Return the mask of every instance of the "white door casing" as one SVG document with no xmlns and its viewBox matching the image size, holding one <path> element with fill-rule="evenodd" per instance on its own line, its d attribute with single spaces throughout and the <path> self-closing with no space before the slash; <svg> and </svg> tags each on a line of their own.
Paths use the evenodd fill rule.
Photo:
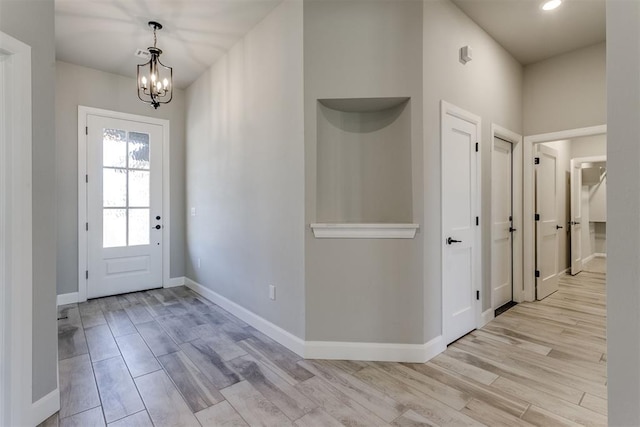
<svg viewBox="0 0 640 427">
<path fill-rule="evenodd" d="M 537 156 L 539 163 L 536 167 L 536 213 L 539 217 L 536 221 L 536 268 L 539 273 L 536 279 L 536 299 L 540 300 L 558 290 L 558 250 L 559 246 L 558 231 L 559 214 L 558 203 L 557 161 L 558 153 L 555 149 L 542 145 L 537 145 Z"/>
<path fill-rule="evenodd" d="M 570 162 L 571 178 L 571 187 L 570 204 L 571 208 L 570 219 L 570 243 L 571 247 L 570 251 L 571 261 L 571 274 L 576 275 L 583 269 L 582 242 L 582 163 L 572 158 Z"/>
<path fill-rule="evenodd" d="M 513 192 L 512 181 L 512 144 L 494 136 L 492 156 L 492 255 L 491 259 L 492 267 L 491 275 L 492 285 L 492 307 L 497 308 L 513 300 L 513 248 L 512 244 L 513 214 L 512 196 Z"/>
<path fill-rule="evenodd" d="M 41 422 L 33 413 L 32 396 L 32 323 L 33 319 L 32 234 L 32 142 L 31 47 L 0 31 L 0 425 L 35 425 Z"/>
<path fill-rule="evenodd" d="M 480 140 L 480 118 L 443 102 L 441 115 L 442 191 L 442 248 L 443 337 L 448 344 L 476 328 L 480 311 L 478 295 L 481 283 L 479 223 L 479 154 L 477 150 Z"/>
<path fill-rule="evenodd" d="M 86 178 L 88 174 L 88 161 L 89 157 L 87 141 L 89 136 L 88 116 L 96 116 L 158 126 L 161 128 L 162 156 L 159 162 L 162 166 L 161 191 L 161 221 L 155 221 L 155 213 L 150 218 L 150 226 L 161 225 L 161 229 L 156 231 L 162 235 L 160 247 L 161 255 L 160 279 L 154 287 L 165 286 L 174 286 L 180 284 L 180 279 L 170 279 L 170 250 L 170 194 L 169 187 L 170 177 L 169 158 L 168 154 L 170 143 L 170 125 L 168 120 L 82 106 L 78 106 L 78 248 L 78 302 L 87 301 L 89 279 L 85 275 L 89 268 L 89 233 L 86 228 L 86 224 L 89 220 L 88 198 L 89 194 Z M 122 267 L 131 268 L 121 264 L 115 270 Z M 89 184 L 93 179 L 89 177 Z"/>
<path fill-rule="evenodd" d="M 158 125 L 94 115 L 89 115 L 87 120 L 88 126 L 87 150 L 88 180 L 87 188 L 88 228 L 88 298 L 92 298 L 148 289 L 162 286 L 162 149 L 162 128 Z"/>
</svg>

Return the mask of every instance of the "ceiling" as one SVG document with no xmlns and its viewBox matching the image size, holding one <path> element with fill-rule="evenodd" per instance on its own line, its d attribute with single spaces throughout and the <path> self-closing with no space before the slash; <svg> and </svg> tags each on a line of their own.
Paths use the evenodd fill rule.
<svg viewBox="0 0 640 427">
<path fill-rule="evenodd" d="M 174 67 L 174 84 L 182 89 L 188 86 L 274 8 L 279 4 L 282 0 L 55 0 L 56 38 L 56 56 L 58 60 L 135 78 L 135 65 L 146 61 L 133 55 L 138 48 L 145 49 L 153 44 L 152 32 L 147 25 L 148 21 L 155 20 L 163 24 L 164 28 L 158 32 L 158 45 L 164 52 L 161 58 L 164 64 Z M 524 65 L 550 57 L 605 40 L 605 0 L 566 0 L 556 11 L 544 12 L 540 7 L 543 0 L 451 0 Z"/>
<path fill-rule="evenodd" d="M 161 61 L 166 65 L 173 67 L 174 83 L 179 88 L 187 87 L 273 9 L 282 0 L 55 0 L 56 56 L 59 60 L 125 76 L 135 77 L 136 65 L 147 61 L 134 55 L 137 48 L 146 48 L 153 45 L 153 33 L 147 24 L 151 19 L 160 22 L 165 27 L 158 32 L 158 47 L 163 50 Z"/>
<path fill-rule="evenodd" d="M 451 0 L 520 62 L 523 66 L 583 47 L 589 46 L 605 40 L 605 0 L 565 0 L 556 10 L 544 11 L 540 8 L 545 0 Z"/>
</svg>

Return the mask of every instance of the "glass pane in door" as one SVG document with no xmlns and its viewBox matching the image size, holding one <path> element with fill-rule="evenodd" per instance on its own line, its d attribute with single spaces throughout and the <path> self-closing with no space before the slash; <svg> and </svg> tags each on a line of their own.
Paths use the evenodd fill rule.
<svg viewBox="0 0 640 427">
<path fill-rule="evenodd" d="M 103 236 L 103 248 L 142 245 L 148 245 L 150 241 L 150 142 L 149 134 L 137 132 L 128 132 L 117 129 L 103 129 Z"/>
</svg>

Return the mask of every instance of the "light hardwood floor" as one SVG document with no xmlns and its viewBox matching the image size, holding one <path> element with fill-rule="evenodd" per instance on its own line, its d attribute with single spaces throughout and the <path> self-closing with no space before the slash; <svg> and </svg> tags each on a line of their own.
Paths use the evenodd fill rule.
<svg viewBox="0 0 640 427">
<path fill-rule="evenodd" d="M 163 289 L 106 298 L 60 307 L 59 342 L 61 411 L 43 424 L 49 426 L 172 426 L 402 426 L 431 425 L 545 426 L 606 425 L 605 274 L 583 272 L 576 277 L 562 276 L 560 290 L 543 301 L 517 305 L 484 327 L 451 344 L 446 351 L 425 364 L 376 363 L 370 362 L 303 360 L 262 334 L 187 288 Z"/>
</svg>

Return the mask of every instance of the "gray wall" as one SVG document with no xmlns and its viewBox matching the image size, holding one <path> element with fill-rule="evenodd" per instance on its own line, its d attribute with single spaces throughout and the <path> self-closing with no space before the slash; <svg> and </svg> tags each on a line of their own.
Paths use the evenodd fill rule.
<svg viewBox="0 0 640 427">
<path fill-rule="evenodd" d="M 605 133 L 600 135 L 596 135 L 578 138 L 573 138 L 571 144 L 571 158 L 598 156 L 606 156 L 607 137 Z"/>
<path fill-rule="evenodd" d="M 496 42 L 450 2 L 442 0 L 435 1 L 427 0 L 424 4 L 424 39 L 423 52 L 424 98 L 424 170 L 425 218 L 421 224 L 428 224 L 424 229 L 424 278 L 426 291 L 424 297 L 426 326 L 425 342 L 440 334 L 441 314 L 441 216 L 440 193 L 441 184 L 440 155 L 440 99 L 444 100 L 482 117 L 482 138 L 481 145 L 482 169 L 482 204 L 481 221 L 483 245 L 482 249 L 483 287 L 482 297 L 483 311 L 491 308 L 490 286 L 491 261 L 490 220 L 491 200 L 489 196 L 491 185 L 491 122 L 517 133 L 522 133 L 522 94 L 523 72 L 522 66 Z M 459 48 L 469 44 L 473 50 L 473 60 L 463 66 L 459 61 Z"/>
<path fill-rule="evenodd" d="M 31 46 L 32 50 L 32 111 L 33 131 L 32 135 L 33 153 L 33 333 L 33 402 L 37 401 L 57 387 L 56 273 L 56 166 L 55 161 L 56 151 L 54 135 L 55 130 L 54 111 L 55 84 L 54 7 L 54 0 L 1 0 L 0 30 Z"/>
<path fill-rule="evenodd" d="M 185 276 L 185 216 L 186 212 L 184 191 L 185 181 L 185 121 L 184 117 L 185 95 L 183 90 L 175 89 L 172 102 L 155 110 L 137 99 L 135 79 L 112 74 L 59 61 L 56 64 L 56 100 L 55 104 L 57 181 L 56 193 L 57 197 L 57 228 L 58 232 L 57 259 L 57 294 L 64 294 L 78 291 L 78 234 L 77 230 L 78 194 L 77 182 L 78 178 L 78 105 L 86 106 L 170 120 L 170 193 L 171 225 L 170 246 L 171 250 L 170 271 L 171 277 Z"/>
<path fill-rule="evenodd" d="M 187 208 L 196 208 L 196 216 L 187 217 L 187 276 L 297 336 L 304 337 L 304 151 L 303 128 L 302 1 L 284 1 L 192 85 L 188 88 L 186 108 L 187 172 L 186 178 Z M 268 285 L 276 285 L 276 301 L 268 300 Z"/>
<path fill-rule="evenodd" d="M 525 67 L 524 72 L 523 98 L 524 134 L 529 135 L 606 124 L 605 43 L 595 45 L 551 58 Z"/>
<path fill-rule="evenodd" d="M 608 164 L 608 259 L 607 294 L 607 316 L 608 422 L 611 427 L 640 425 L 640 341 L 640 255 L 640 122 L 637 115 L 640 107 L 640 55 L 640 1 L 607 1 L 607 80 L 608 142 L 607 152 Z"/>
<path fill-rule="evenodd" d="M 317 99 L 333 98 L 410 97 L 410 127 L 408 136 L 407 182 L 400 191 L 407 191 L 412 203 L 402 202 L 408 209 L 400 215 L 401 220 L 423 224 L 422 143 L 422 1 L 337 1 L 304 1 L 304 60 L 306 209 L 305 224 L 328 220 L 317 215 L 321 212 L 316 205 L 318 184 L 317 177 L 327 173 L 317 170 L 317 155 L 324 151 L 318 145 Z M 315 239 L 307 226 L 305 237 L 306 293 L 306 340 L 406 343 L 423 343 L 423 325 L 422 236 L 421 232 L 413 239 Z"/>
</svg>

